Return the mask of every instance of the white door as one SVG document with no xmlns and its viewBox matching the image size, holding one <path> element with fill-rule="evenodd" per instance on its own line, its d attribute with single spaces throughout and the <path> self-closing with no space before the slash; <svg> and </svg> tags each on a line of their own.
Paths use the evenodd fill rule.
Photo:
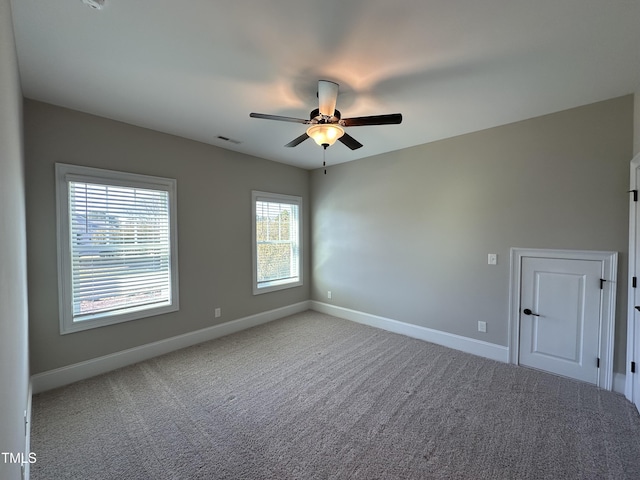
<svg viewBox="0 0 640 480">
<path fill-rule="evenodd" d="M 627 330 L 627 383 L 625 389 L 625 393 L 628 399 L 632 401 L 640 412 L 640 384 L 638 363 L 640 363 L 640 311 L 635 307 L 640 305 L 640 293 L 630 280 L 628 294 L 629 308 Z M 636 200 L 638 196 L 638 189 L 640 185 L 640 154 L 631 161 L 631 193 L 635 192 L 630 198 L 630 231 L 629 260 L 629 276 L 637 278 L 640 274 L 640 209 Z M 634 370 L 630 367 L 635 364 Z"/>
<path fill-rule="evenodd" d="M 598 361 L 601 309 L 601 277 L 602 265 L 600 261 L 552 258 L 522 257 L 521 273 L 519 363 L 522 365 L 577 379 L 598 385 Z"/>
</svg>

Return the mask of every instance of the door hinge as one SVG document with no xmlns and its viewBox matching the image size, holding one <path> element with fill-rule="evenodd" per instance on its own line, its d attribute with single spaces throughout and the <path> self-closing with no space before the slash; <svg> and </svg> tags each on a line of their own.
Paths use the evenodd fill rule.
<svg viewBox="0 0 640 480">
<path fill-rule="evenodd" d="M 630 190 L 629 193 L 633 193 L 633 197 L 635 203 L 636 202 L 638 201 L 638 190 L 636 189 L 632 190 Z"/>
<path fill-rule="evenodd" d="M 632 288 L 637 288 L 637 277 L 633 276 L 635 277 L 632 277 Z"/>
<path fill-rule="evenodd" d="M 600 288 L 602 291 L 603 287 L 605 281 L 606 283 L 606 280 L 601 278 L 600 281 Z"/>
<path fill-rule="evenodd" d="M 631 373 L 635 373 L 636 371 L 636 366 L 635 362 L 632 361 L 631 364 Z"/>
<path fill-rule="evenodd" d="M 597 368 L 600 368 L 600 358 L 597 358 L 597 360 L 596 364 Z"/>
</svg>

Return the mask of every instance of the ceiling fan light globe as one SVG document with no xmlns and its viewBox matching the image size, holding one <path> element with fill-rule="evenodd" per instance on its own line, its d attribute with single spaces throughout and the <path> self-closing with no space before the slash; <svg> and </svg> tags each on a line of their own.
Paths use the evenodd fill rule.
<svg viewBox="0 0 640 480">
<path fill-rule="evenodd" d="M 330 146 L 334 144 L 338 139 L 344 135 L 344 129 L 336 124 L 316 124 L 311 126 L 307 130 L 307 135 L 313 139 L 318 145 L 322 146 L 326 145 Z"/>
</svg>

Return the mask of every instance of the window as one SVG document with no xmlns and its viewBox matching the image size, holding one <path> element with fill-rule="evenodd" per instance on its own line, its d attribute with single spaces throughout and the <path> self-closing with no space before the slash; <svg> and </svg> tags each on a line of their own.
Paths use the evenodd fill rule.
<svg viewBox="0 0 640 480">
<path fill-rule="evenodd" d="M 146 317 L 178 310 L 178 290 L 176 206 L 176 180 L 62 164 L 56 164 L 60 329 L 63 334 Z"/>
<path fill-rule="evenodd" d="M 253 238 L 253 294 L 258 294 L 302 285 L 301 220 L 301 209 L 302 201 L 301 197 L 253 191 L 252 196 Z"/>
</svg>

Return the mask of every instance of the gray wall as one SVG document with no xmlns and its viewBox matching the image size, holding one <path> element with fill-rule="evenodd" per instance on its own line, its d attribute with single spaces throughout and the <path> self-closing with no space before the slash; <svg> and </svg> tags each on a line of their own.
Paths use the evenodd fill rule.
<svg viewBox="0 0 640 480">
<path fill-rule="evenodd" d="M 306 220 L 303 232 L 305 244 L 309 245 L 309 176 L 306 170 L 232 152 L 209 145 L 30 100 L 24 100 L 24 131 L 25 137 L 30 327 L 32 374 L 45 371 L 207 327 L 223 322 L 308 300 L 310 295 L 308 252 L 305 259 L 305 286 L 256 296 L 252 296 L 251 235 L 251 189 L 303 196 Z M 180 307 L 179 312 L 61 336 L 59 332 L 56 239 L 54 167 L 55 162 L 76 164 L 174 178 L 178 180 L 178 232 Z M 222 308 L 222 318 L 213 320 L 214 307 Z"/>
<path fill-rule="evenodd" d="M 28 333 L 26 243 L 22 138 L 22 96 L 19 82 L 11 13 L 9 0 L 0 0 L 0 452 L 25 452 L 25 441 L 23 413 L 27 407 L 29 370 L 28 357 Z M 9 480 L 20 479 L 20 465 L 6 463 L 0 458 L 0 478 Z"/>
<path fill-rule="evenodd" d="M 609 250 L 620 251 L 615 371 L 624 372 L 626 324 L 625 320 L 628 205 L 628 172 L 633 146 L 633 95 L 329 168 L 326 176 L 319 170 L 309 173 L 303 170 L 31 100 L 24 101 L 27 174 L 27 202 L 32 374 L 214 325 L 213 308 L 222 307 L 224 321 L 311 299 L 507 346 L 509 247 Z M 181 312 L 60 337 L 58 327 L 54 170 L 55 161 L 178 178 Z M 304 196 L 306 214 L 312 204 L 312 222 L 305 222 L 305 287 L 255 297 L 251 295 L 250 192 L 252 188 Z M 486 265 L 487 252 L 500 255 L 497 267 Z M 477 333 L 477 320 L 488 322 L 488 333 Z M 332 301 L 326 298 L 327 289 L 333 291 Z"/>
<path fill-rule="evenodd" d="M 508 342 L 509 251 L 513 247 L 620 251 L 617 302 L 615 371 L 624 372 L 626 324 L 628 225 L 628 177 L 633 145 L 633 95 L 332 167 L 324 175 L 321 169 L 311 173 L 313 299 L 347 308 L 506 346 Z M 487 266 L 487 253 L 498 253 L 498 266 Z M 487 334 L 476 331 L 479 319 L 488 322 Z M 332 290 L 332 300 L 327 299 L 327 290 Z"/>
</svg>

